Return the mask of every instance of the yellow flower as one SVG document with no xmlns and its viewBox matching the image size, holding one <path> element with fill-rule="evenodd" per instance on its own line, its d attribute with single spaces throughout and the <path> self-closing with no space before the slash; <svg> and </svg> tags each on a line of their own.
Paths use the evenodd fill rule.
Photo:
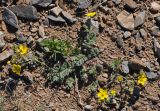
<svg viewBox="0 0 160 111">
<path fill-rule="evenodd" d="M 24 45 L 19 45 L 18 50 L 17 48 L 17 52 L 21 54 L 22 55 L 26 54 L 28 51 L 28 47 Z"/>
<path fill-rule="evenodd" d="M 19 65 L 13 64 L 12 66 L 12 70 L 15 74 L 20 75 L 21 71 L 21 66 Z"/>
<path fill-rule="evenodd" d="M 119 82 L 123 81 L 123 77 L 120 75 L 118 76 L 117 77 L 117 81 Z"/>
<path fill-rule="evenodd" d="M 116 96 L 116 91 L 115 90 L 111 90 L 110 93 L 111 96 Z"/>
<path fill-rule="evenodd" d="M 143 86 L 147 83 L 147 78 L 146 74 L 142 71 L 141 73 L 140 71 L 140 75 L 139 73 L 137 84 Z"/>
<path fill-rule="evenodd" d="M 10 65 L 11 65 L 11 61 L 7 61 L 7 64 Z"/>
<path fill-rule="evenodd" d="M 104 100 L 108 99 L 108 93 L 106 89 L 104 89 L 100 88 L 99 93 L 98 91 L 97 95 L 100 101 L 104 101 Z"/>
<path fill-rule="evenodd" d="M 96 12 L 93 12 L 85 14 L 85 16 L 90 17 L 92 17 L 96 15 Z"/>
</svg>

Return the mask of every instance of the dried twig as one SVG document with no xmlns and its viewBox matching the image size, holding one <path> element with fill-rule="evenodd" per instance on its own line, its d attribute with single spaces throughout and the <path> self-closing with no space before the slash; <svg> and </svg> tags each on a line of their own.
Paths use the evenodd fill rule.
<svg viewBox="0 0 160 111">
<path fill-rule="evenodd" d="M 81 96 L 78 89 L 78 80 L 75 74 L 75 88 L 78 95 L 79 102 L 78 100 L 78 102 L 82 107 L 84 111 L 84 106 L 83 108 L 84 104 L 81 99 Z"/>
</svg>

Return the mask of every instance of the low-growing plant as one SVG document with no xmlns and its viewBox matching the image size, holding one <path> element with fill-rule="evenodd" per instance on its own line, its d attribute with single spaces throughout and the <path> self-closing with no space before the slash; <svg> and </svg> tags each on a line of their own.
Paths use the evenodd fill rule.
<svg viewBox="0 0 160 111">
<path fill-rule="evenodd" d="M 54 58 L 55 62 L 57 60 L 59 56 L 61 57 L 70 55 L 71 51 L 71 44 L 70 46 L 69 42 L 63 40 L 55 39 L 43 39 L 45 40 L 41 41 L 40 45 L 41 43 L 41 46 L 45 47 L 43 49 L 45 52 L 46 53 L 51 57 L 49 58 Z"/>
<path fill-rule="evenodd" d="M 84 65 L 86 61 L 92 58 L 97 57 L 99 53 L 99 49 L 95 46 L 96 40 L 96 34 L 88 28 L 88 30 L 86 27 L 87 36 L 83 38 L 82 43 L 81 45 L 74 48 L 68 42 L 64 40 L 52 39 L 46 39 L 44 40 L 40 43 L 43 48 L 44 53 L 46 56 L 50 56 L 47 58 L 54 58 L 54 63 L 53 65 L 49 65 L 52 63 L 48 62 L 45 62 L 45 66 L 43 63 L 43 65 L 46 70 L 45 69 L 46 76 L 50 82 L 50 83 L 55 84 L 65 85 L 65 87 L 67 90 L 71 90 L 73 86 L 75 81 L 73 78 L 77 77 L 79 81 L 85 81 L 85 73 L 87 73 L 87 76 L 91 76 L 96 79 L 97 73 L 96 67 L 94 67 L 90 68 L 86 71 L 83 70 L 86 69 Z"/>
</svg>

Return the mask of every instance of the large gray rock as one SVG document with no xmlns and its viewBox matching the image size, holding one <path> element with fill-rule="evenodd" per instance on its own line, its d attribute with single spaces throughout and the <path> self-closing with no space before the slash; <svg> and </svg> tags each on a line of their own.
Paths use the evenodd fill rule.
<svg viewBox="0 0 160 111">
<path fill-rule="evenodd" d="M 35 6 L 44 7 L 48 7 L 52 2 L 52 0 L 31 0 L 31 4 Z"/>
<path fill-rule="evenodd" d="M 4 22 L 8 24 L 6 25 L 8 25 L 16 29 L 20 28 L 19 27 L 18 24 L 18 20 L 16 16 L 12 11 L 7 8 L 4 8 L 4 10 L 2 16 Z"/>
<path fill-rule="evenodd" d="M 16 6 L 10 7 L 10 10 L 17 15 L 17 17 L 23 18 L 29 20 L 34 20 L 38 19 L 37 12 L 36 8 L 32 6 L 28 6 L 18 5 L 20 6 Z"/>
<path fill-rule="evenodd" d="M 120 13 L 117 17 L 118 23 L 124 28 L 129 30 L 133 30 L 134 28 L 134 21 L 133 14 L 131 14 L 124 10 L 125 11 L 120 12 Z"/>
<path fill-rule="evenodd" d="M 139 12 L 137 16 L 135 17 L 135 21 L 134 22 L 135 28 L 144 24 L 145 20 L 145 14 L 146 14 L 144 10 L 143 12 Z"/>
</svg>

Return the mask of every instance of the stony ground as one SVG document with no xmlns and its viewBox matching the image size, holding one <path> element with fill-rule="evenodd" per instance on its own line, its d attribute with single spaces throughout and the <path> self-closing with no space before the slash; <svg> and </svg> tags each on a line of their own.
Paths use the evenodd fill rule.
<svg viewBox="0 0 160 111">
<path fill-rule="evenodd" d="M 29 85 L 22 81 L 18 82 L 13 94 L 11 95 L 7 93 L 5 86 L 12 78 L 7 75 L 4 75 L 6 62 L 13 54 L 9 47 L 16 43 L 23 43 L 28 45 L 31 49 L 35 48 L 37 42 L 46 38 L 56 38 L 70 41 L 73 46 L 78 44 L 77 38 L 78 39 L 81 26 L 86 22 L 86 18 L 85 13 L 96 12 L 95 16 L 91 18 L 91 24 L 94 28 L 96 33 L 98 32 L 95 45 L 99 48 L 101 52 L 98 58 L 96 58 L 90 62 L 97 61 L 104 64 L 110 64 L 113 59 L 120 58 L 127 62 L 131 62 L 132 69 L 138 69 L 143 68 L 148 70 L 147 76 L 149 81 L 142 91 L 140 97 L 133 105 L 120 109 L 122 111 L 160 111 L 160 68 L 159 64 L 160 54 L 160 47 L 159 43 L 160 37 L 160 1 L 156 0 L 83 0 L 0 0 L 0 6 L 0 59 L 1 74 L 0 81 L 0 94 L 1 98 L 0 105 L 4 111 L 78 111 L 87 110 L 96 111 L 99 106 L 96 98 L 90 95 L 87 86 L 78 90 L 85 108 L 78 104 L 79 96 L 74 89 L 68 92 L 65 91 L 61 88 L 55 89 L 46 86 L 46 79 L 42 76 L 39 68 L 33 71 L 28 71 L 33 79 L 33 83 Z M 107 81 L 107 71 L 98 76 L 98 81 Z M 124 61 L 124 65 L 126 69 L 126 65 Z M 112 110 L 119 110 L 113 108 Z M 123 70 L 124 72 L 128 70 Z"/>
</svg>

